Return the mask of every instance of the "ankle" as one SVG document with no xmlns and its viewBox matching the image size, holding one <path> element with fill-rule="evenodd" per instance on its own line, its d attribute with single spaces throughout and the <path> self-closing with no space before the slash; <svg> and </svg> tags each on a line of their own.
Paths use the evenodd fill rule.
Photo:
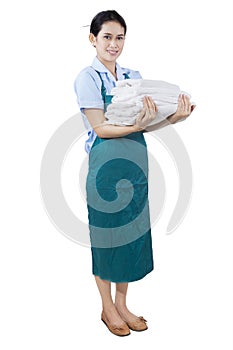
<svg viewBox="0 0 233 350">
<path fill-rule="evenodd" d="M 116 308 L 114 304 L 115 303 L 104 303 L 103 305 L 102 303 L 102 308 L 104 312 L 113 312 L 111 311 L 116 310 Z"/>
<path fill-rule="evenodd" d="M 126 304 L 121 302 L 122 303 L 115 302 L 115 306 L 117 310 L 123 310 L 121 311 L 125 310 L 123 311 L 128 310 Z"/>
</svg>

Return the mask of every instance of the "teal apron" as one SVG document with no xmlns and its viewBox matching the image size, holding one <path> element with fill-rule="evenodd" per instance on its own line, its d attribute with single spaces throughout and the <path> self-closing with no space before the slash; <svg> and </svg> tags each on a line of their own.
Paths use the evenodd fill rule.
<svg viewBox="0 0 233 350">
<path fill-rule="evenodd" d="M 89 165 L 86 185 L 88 216 L 92 257 L 92 273 L 104 280 L 119 283 L 137 281 L 153 270 L 153 259 L 148 197 L 148 167 L 147 146 L 142 132 L 136 132 L 120 138 L 108 138 L 104 139 L 97 136 L 92 146 L 89 156 Z M 112 99 L 112 95 L 107 95 L 101 75 L 97 72 L 102 82 L 102 94 L 105 112 Z M 129 78 L 125 73 L 125 79 Z"/>
</svg>

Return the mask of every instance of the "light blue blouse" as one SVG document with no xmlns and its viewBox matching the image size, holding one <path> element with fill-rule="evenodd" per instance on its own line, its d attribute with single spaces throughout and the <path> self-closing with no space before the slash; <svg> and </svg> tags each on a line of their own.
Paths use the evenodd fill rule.
<svg viewBox="0 0 233 350">
<path fill-rule="evenodd" d="M 75 92 L 77 96 L 77 100 L 81 113 L 85 127 L 88 131 L 88 138 L 85 143 L 85 149 L 87 153 L 89 153 L 96 137 L 96 134 L 90 125 L 83 111 L 85 108 L 89 108 L 104 109 L 104 105 L 101 93 L 101 87 L 102 83 L 98 74 L 97 71 L 101 74 L 107 94 L 111 94 L 112 88 L 116 86 L 116 79 L 106 67 L 101 63 L 96 56 L 91 66 L 85 68 L 80 72 L 75 80 L 74 85 Z M 120 67 L 118 63 L 116 63 L 117 80 L 121 80 L 125 79 L 124 72 L 132 79 L 140 79 L 141 77 L 140 72 L 125 68 Z"/>
</svg>

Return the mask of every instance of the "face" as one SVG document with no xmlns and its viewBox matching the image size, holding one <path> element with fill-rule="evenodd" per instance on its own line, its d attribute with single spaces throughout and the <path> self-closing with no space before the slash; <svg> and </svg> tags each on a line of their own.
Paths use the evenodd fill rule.
<svg viewBox="0 0 233 350">
<path fill-rule="evenodd" d="M 97 55 L 98 59 L 103 63 L 111 62 L 115 62 L 120 55 L 123 49 L 125 37 L 124 32 L 124 28 L 117 22 L 110 21 L 104 23 L 101 30 L 96 37 L 92 34 L 90 34 L 90 40 L 92 44 L 96 47 Z"/>
</svg>

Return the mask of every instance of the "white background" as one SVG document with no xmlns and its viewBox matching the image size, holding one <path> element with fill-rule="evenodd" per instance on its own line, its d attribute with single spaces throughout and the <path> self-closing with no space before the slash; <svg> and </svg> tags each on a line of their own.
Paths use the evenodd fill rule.
<svg viewBox="0 0 233 350">
<path fill-rule="evenodd" d="M 1 203 L 1 243 L 0 247 L 1 285 L 1 335 L 0 344 L 2 349 L 74 349 L 93 346 L 104 349 L 153 347 L 159 350 L 183 349 L 232 349 L 232 297 L 233 293 L 232 268 L 232 113 L 232 1 L 199 1 L 169 0 L 134 2 L 110 1 L 15 1 L 6 2 L 0 8 L 1 44 Z M 118 62 L 123 66 L 139 70 L 144 78 L 160 79 L 175 83 L 192 94 L 197 106 L 191 118 L 175 127 L 183 140 L 192 162 L 194 181 L 192 201 L 184 221 L 172 235 L 165 235 L 165 229 L 172 209 L 169 200 L 174 201 L 173 187 L 177 186 L 176 173 L 164 150 L 158 144 L 158 156 L 163 164 L 168 194 L 166 208 L 160 221 L 153 229 L 153 241 L 155 270 L 143 280 L 130 284 L 128 299 L 130 309 L 138 315 L 143 315 L 149 322 L 149 330 L 122 339 L 111 335 L 100 321 L 101 304 L 91 271 L 91 257 L 89 249 L 72 242 L 56 230 L 45 212 L 40 193 L 40 164 L 44 150 L 51 136 L 61 124 L 78 112 L 73 87 L 73 81 L 80 70 L 92 62 L 94 52 L 88 41 L 88 28 L 80 27 L 89 24 L 96 12 L 108 9 L 117 9 L 129 25 L 125 49 Z M 80 194 L 73 192 L 73 199 Z"/>
</svg>

